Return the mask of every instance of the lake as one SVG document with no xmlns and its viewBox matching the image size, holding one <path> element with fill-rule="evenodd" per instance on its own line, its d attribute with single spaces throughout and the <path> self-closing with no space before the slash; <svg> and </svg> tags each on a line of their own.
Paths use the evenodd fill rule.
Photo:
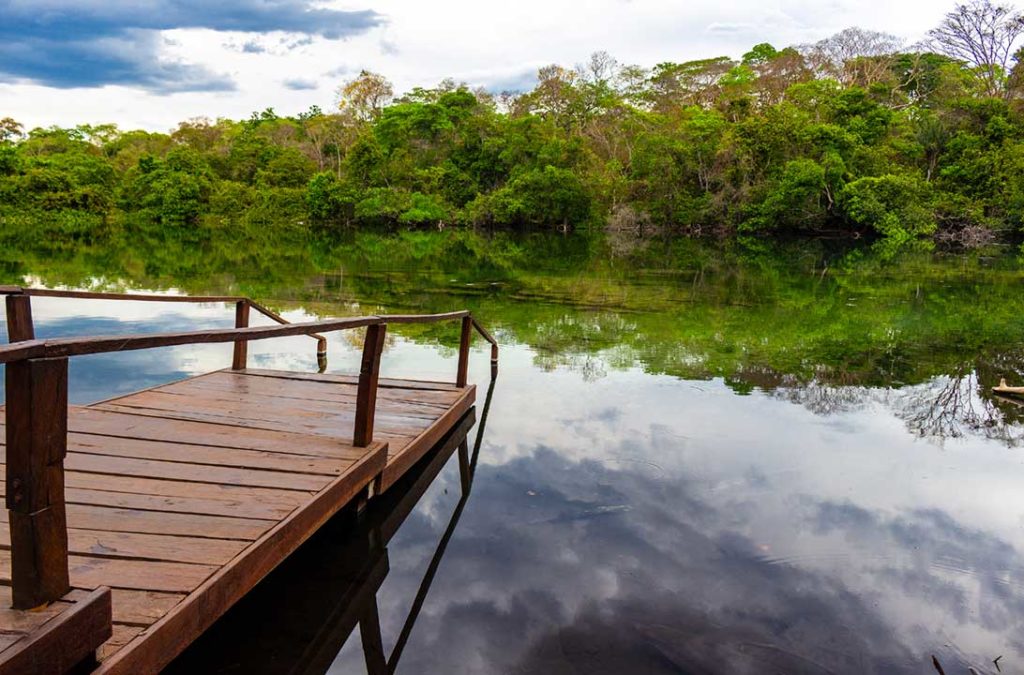
<svg viewBox="0 0 1024 675">
<path fill-rule="evenodd" d="M 458 458 L 447 459 L 386 546 L 386 575 L 373 586 L 385 654 L 402 642 L 399 673 L 926 673 L 936 657 L 946 673 L 997 672 L 1021 672 L 1024 653 L 1024 408 L 989 393 L 1000 377 L 1024 385 L 1024 265 L 1014 248 L 997 248 L 966 254 L 894 253 L 820 243 L 718 245 L 689 241 L 622 246 L 571 236 L 487 239 L 457 233 L 355 236 L 334 245 L 151 240 L 4 251 L 0 256 L 0 283 L 198 294 L 238 292 L 252 295 L 293 321 L 330 316 L 470 309 L 500 339 L 501 359 L 469 493 L 464 500 Z M 256 594 L 170 669 L 193 673 L 198 663 L 215 672 L 280 672 L 289 641 L 302 644 L 316 628 L 296 619 L 321 596 L 338 612 L 359 588 L 335 583 L 354 558 L 381 549 L 373 534 L 336 523 Z M 234 325 L 231 307 L 38 298 L 33 305 L 39 337 L 193 329 Z M 80 357 L 71 362 L 70 399 L 79 404 L 230 365 L 230 347 L 213 345 Z M 390 329 L 381 369 L 384 375 L 453 379 L 458 328 L 442 324 Z M 250 344 L 251 365 L 315 371 L 315 341 L 301 337 Z M 338 652 L 319 657 L 328 673 L 365 673 L 363 643 L 358 630 L 333 638 Z M 356 371 L 362 337 L 355 332 L 330 334 L 329 371 Z M 490 377 L 486 344 L 475 342 L 469 379 L 479 385 L 478 419 Z M 253 622 L 274 628 L 277 641 L 244 638 Z"/>
</svg>

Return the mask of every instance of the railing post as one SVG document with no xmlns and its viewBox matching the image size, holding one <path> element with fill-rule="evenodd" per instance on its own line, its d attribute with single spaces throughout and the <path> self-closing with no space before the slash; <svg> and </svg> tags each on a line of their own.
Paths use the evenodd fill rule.
<svg viewBox="0 0 1024 675">
<path fill-rule="evenodd" d="M 10 343 L 35 339 L 34 328 L 31 310 L 31 297 L 25 294 L 14 294 L 6 296 L 7 329 Z"/>
<path fill-rule="evenodd" d="M 247 341 L 239 340 L 234 343 L 234 348 L 232 366 L 232 370 L 244 370 L 247 366 Z M 249 326 L 250 305 L 247 299 L 236 301 L 235 324 L 235 328 L 245 328 Z"/>
<path fill-rule="evenodd" d="M 376 398 L 379 376 L 380 361 L 386 334 L 386 323 L 368 325 L 364 343 L 357 392 L 353 444 L 357 447 L 366 447 L 373 441 L 373 434 Z"/>
<path fill-rule="evenodd" d="M 11 537 L 11 573 L 13 606 L 17 609 L 28 609 L 57 600 L 69 591 L 67 526 L 64 499 L 64 460 L 67 444 L 67 358 L 43 358 L 8 363 L 6 370 L 6 497 Z"/>
<path fill-rule="evenodd" d="M 468 373 L 469 353 L 472 335 L 472 316 L 465 316 L 462 320 L 459 355 L 458 356 L 458 367 L 456 381 L 456 386 L 461 388 L 466 386 L 468 379 Z"/>
</svg>

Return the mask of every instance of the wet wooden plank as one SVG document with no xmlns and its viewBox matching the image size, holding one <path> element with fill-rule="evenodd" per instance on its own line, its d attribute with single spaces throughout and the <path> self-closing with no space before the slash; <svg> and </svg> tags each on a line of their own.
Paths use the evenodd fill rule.
<svg viewBox="0 0 1024 675">
<path fill-rule="evenodd" d="M 133 673 L 158 671 L 208 627 L 361 490 L 384 468 L 386 446 L 375 444 L 369 447 L 366 455 L 346 474 L 335 479 L 330 486 L 316 495 L 305 508 L 299 509 L 279 523 L 233 561 L 220 569 L 164 616 L 147 629 L 143 639 L 137 637 L 102 663 L 96 673 Z"/>
<path fill-rule="evenodd" d="M 177 421 L 189 421 L 228 426 L 250 430 L 257 429 L 280 431 L 300 429 L 304 432 L 341 440 L 352 427 L 355 419 L 355 411 L 351 409 L 340 409 L 332 411 L 319 411 L 308 408 L 284 408 L 279 405 L 264 407 L 253 405 L 242 406 L 222 403 L 199 397 L 187 397 L 175 396 L 176 400 L 146 396 L 117 403 L 98 406 L 99 410 Z M 429 416 L 380 413 L 378 419 L 393 426 L 411 429 L 424 428 L 440 415 L 434 413 Z"/>
<path fill-rule="evenodd" d="M 330 476 L 337 475 L 343 470 L 336 457 L 326 458 L 314 455 L 288 454 L 260 451 L 178 444 L 171 442 L 151 441 L 84 434 L 71 434 L 69 438 L 69 451 L 139 458 L 228 467 L 287 471 L 293 473 L 309 473 Z M 352 451 L 350 459 L 357 459 L 360 453 Z M 347 458 L 343 448 L 339 450 L 339 457 Z"/>
<path fill-rule="evenodd" d="M 304 381 L 215 373 L 218 377 L 202 377 L 175 385 L 159 388 L 163 392 L 188 396 L 193 391 L 207 392 L 213 395 L 240 397 L 270 397 L 288 404 L 299 402 L 318 404 L 322 406 L 353 405 L 358 391 L 356 386 L 311 383 Z M 381 388 L 378 392 L 378 401 L 385 405 L 397 407 L 407 405 L 434 410 L 446 408 L 459 394 L 454 391 L 387 389 Z"/>
<path fill-rule="evenodd" d="M 156 418 L 112 412 L 85 407 L 72 407 L 69 412 L 69 431 L 129 438 L 162 441 L 173 440 L 178 443 L 296 454 L 338 457 L 339 445 L 337 440 L 297 433 L 259 429 L 246 429 L 236 426 L 222 425 L 183 421 L 169 425 L 167 421 Z"/>
<path fill-rule="evenodd" d="M 281 392 L 244 392 L 232 391 L 224 388 L 191 386 L 174 391 L 162 390 L 144 393 L 127 399 L 110 402 L 100 407 L 106 408 L 113 405 L 161 408 L 177 410 L 185 406 L 194 407 L 194 402 L 201 401 L 212 410 L 225 411 L 261 409 L 271 405 L 273 410 L 297 414 L 307 417 L 320 417 L 326 414 L 334 415 L 340 412 L 353 412 L 356 406 L 356 398 L 351 396 L 325 398 L 320 396 L 305 398 L 281 396 Z M 405 417 L 421 417 L 433 420 L 447 408 L 450 403 L 422 403 L 418 401 L 377 397 L 377 409 L 379 413 Z M 270 381 L 267 385 L 273 385 L 275 381 Z"/>
<path fill-rule="evenodd" d="M 331 479 L 327 476 L 256 469 L 244 469 L 164 461 L 82 453 L 70 453 L 65 460 L 65 466 L 72 471 L 176 480 L 194 483 L 208 483 L 254 487 L 266 487 L 314 492 L 320 489 Z"/>
<path fill-rule="evenodd" d="M 118 476 L 90 473 L 68 472 L 66 476 L 65 496 L 68 504 L 107 506 L 150 511 L 161 511 L 235 517 L 242 513 L 251 518 L 263 520 L 279 520 L 305 501 L 313 493 L 265 488 L 250 488 L 228 485 Z M 5 466 L 0 464 L 0 481 L 5 475 Z M 4 491 L 0 483 L 0 494 Z"/>
<path fill-rule="evenodd" d="M 68 530 L 68 544 L 70 553 L 103 557 L 151 559 L 174 562 L 224 565 L 244 549 L 246 541 L 202 538 L 162 534 L 148 534 L 129 532 L 113 532 L 79 529 L 72 526 Z M 0 550 L 9 548 L 9 528 L 7 524 L 0 522 Z M 4 625 L 0 619 L 0 626 Z"/>
<path fill-rule="evenodd" d="M 259 369 L 247 369 L 239 371 L 233 371 L 241 374 L 272 378 L 303 380 L 325 383 L 348 384 L 357 384 L 359 376 L 335 374 L 321 374 Z M 459 391 L 453 382 L 449 382 L 387 378 L 379 378 L 379 384 L 380 388 L 391 388 L 448 391 Z"/>
<path fill-rule="evenodd" d="M 217 570 L 218 566 L 154 561 L 112 559 L 78 555 L 69 555 L 69 570 L 73 588 L 93 589 L 103 586 L 141 590 L 176 592 L 188 592 L 196 587 Z M 0 550 L 0 579 L 10 580 L 10 550 Z"/>
<path fill-rule="evenodd" d="M 274 521 L 247 518 L 146 511 L 87 505 L 67 505 L 69 527 L 110 532 L 128 532 L 176 535 L 253 541 L 273 525 Z"/>
<path fill-rule="evenodd" d="M 409 443 L 402 448 L 400 452 L 391 454 L 388 459 L 388 464 L 382 476 L 381 489 L 386 490 L 410 468 L 453 427 L 456 423 L 475 402 L 475 385 L 470 385 L 464 389 L 460 398 L 436 423 L 426 429 Z"/>
</svg>

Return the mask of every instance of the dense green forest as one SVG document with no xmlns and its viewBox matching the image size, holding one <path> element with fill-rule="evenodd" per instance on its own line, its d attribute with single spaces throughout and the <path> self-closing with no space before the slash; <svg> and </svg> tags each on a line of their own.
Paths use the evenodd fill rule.
<svg viewBox="0 0 1024 675">
<path fill-rule="evenodd" d="M 279 116 L 270 108 L 243 121 L 192 119 L 168 134 L 121 130 L 112 125 L 25 129 L 11 117 L 0 120 L 0 234 L 8 243 L 27 233 L 88 241 L 114 229 L 150 224 L 188 238 L 203 236 L 208 229 L 274 223 L 319 233 L 354 228 L 604 229 L 618 236 L 747 235 L 777 233 L 880 235 L 889 245 L 913 241 L 977 244 L 1024 228 L 1024 49 L 1015 50 L 1024 19 L 1009 8 L 979 0 L 953 8 L 925 45 L 906 49 L 895 36 L 853 28 L 811 45 L 780 49 L 761 43 L 738 59 L 724 57 L 643 67 L 622 65 L 601 51 L 579 67 L 542 67 L 532 92 L 493 94 L 450 81 L 396 96 L 384 76 L 367 72 L 340 87 L 336 110 L 314 108 L 296 117 Z"/>
</svg>

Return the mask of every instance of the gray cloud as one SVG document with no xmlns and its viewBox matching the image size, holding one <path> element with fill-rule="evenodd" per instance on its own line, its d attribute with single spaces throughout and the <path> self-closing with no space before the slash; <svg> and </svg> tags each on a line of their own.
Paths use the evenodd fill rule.
<svg viewBox="0 0 1024 675">
<path fill-rule="evenodd" d="M 283 81 L 283 84 L 287 89 L 295 91 L 310 90 L 314 90 L 318 88 L 317 82 L 313 80 L 299 79 L 289 79 Z"/>
<path fill-rule="evenodd" d="M 231 78 L 197 65 L 165 61 L 160 58 L 160 30 L 197 28 L 254 33 L 280 31 L 305 34 L 295 44 L 314 35 L 329 39 L 338 39 L 361 33 L 381 23 L 381 16 L 371 10 L 346 11 L 318 8 L 308 0 L 240 0 L 230 3 L 207 3 L 196 0 L 153 0 L 145 4 L 119 0 L 103 3 L 76 3 L 65 0 L 30 2 L 23 0 L 0 0 L 0 13 L 5 19 L 0 25 L 0 82 L 26 80 L 54 87 L 99 86 L 111 84 L 139 87 L 155 92 L 233 90 Z M 243 45 L 243 51 L 259 53 L 260 45 L 252 41 Z"/>
<path fill-rule="evenodd" d="M 240 51 L 244 53 L 256 54 L 265 53 L 268 49 L 254 40 L 251 40 L 244 43 L 241 47 Z"/>
</svg>

